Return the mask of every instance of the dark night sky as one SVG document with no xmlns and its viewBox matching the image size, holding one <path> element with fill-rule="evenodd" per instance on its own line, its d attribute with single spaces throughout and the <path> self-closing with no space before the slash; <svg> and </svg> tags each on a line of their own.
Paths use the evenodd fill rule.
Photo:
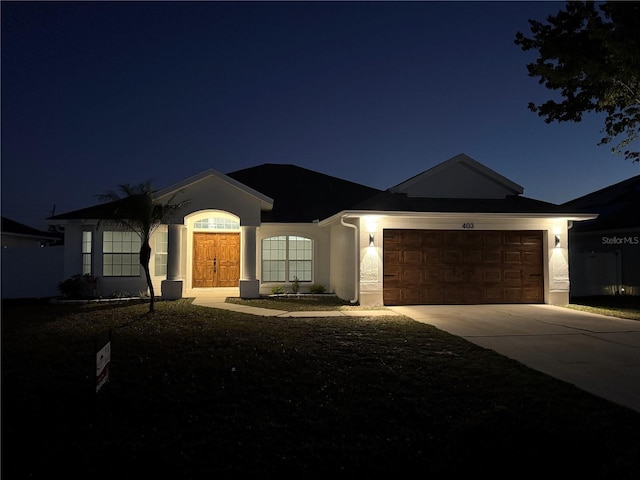
<svg viewBox="0 0 640 480">
<path fill-rule="evenodd" d="M 543 102 L 553 94 L 527 75 L 525 64 L 535 58 L 512 43 L 517 30 L 528 32 L 528 18 L 540 20 L 564 7 L 561 2 L 125 2 L 1 2 L 2 33 L 2 215 L 38 228 L 47 228 L 44 220 L 55 206 L 57 214 L 98 203 L 96 196 L 125 183 L 135 184 L 150 179 L 161 189 L 209 168 L 225 173 L 265 163 L 290 163 L 381 189 L 394 185 L 462 152 L 525 187 L 524 195 L 558 204 L 639 174 L 640 166 L 612 154 L 609 147 L 596 145 L 602 135 L 603 117 L 591 115 L 578 124 L 548 124 L 526 108 L 529 101 Z"/>
</svg>

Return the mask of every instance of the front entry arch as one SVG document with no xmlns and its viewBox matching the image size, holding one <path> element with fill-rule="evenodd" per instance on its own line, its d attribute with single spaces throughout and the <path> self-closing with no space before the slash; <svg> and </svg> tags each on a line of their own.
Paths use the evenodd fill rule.
<svg viewBox="0 0 640 480">
<path fill-rule="evenodd" d="M 208 233 L 194 232 L 193 237 L 193 288 L 224 287 L 235 287 L 239 285 L 240 275 L 240 233 Z"/>
</svg>

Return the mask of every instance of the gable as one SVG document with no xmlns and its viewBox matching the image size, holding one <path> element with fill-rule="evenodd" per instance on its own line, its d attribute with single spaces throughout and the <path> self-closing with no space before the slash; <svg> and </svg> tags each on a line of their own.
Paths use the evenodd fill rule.
<svg viewBox="0 0 640 480">
<path fill-rule="evenodd" d="M 524 188 L 464 154 L 460 154 L 389 189 L 391 193 L 405 194 L 409 197 L 430 198 L 464 198 L 497 199 L 504 198 L 510 195 L 521 195 Z"/>
<path fill-rule="evenodd" d="M 231 178 L 212 169 L 203 172 L 164 189 L 155 192 L 155 199 L 160 202 L 168 202 L 174 195 L 176 202 L 188 201 L 182 209 L 176 212 L 176 216 L 185 216 L 195 211 L 211 209 L 226 210 L 242 218 L 243 224 L 256 225 L 260 223 L 260 211 L 272 209 L 273 200 L 265 195 Z M 73 220 L 95 220 L 111 217 L 119 201 L 113 201 L 54 216 L 48 218 L 49 222 Z"/>
<path fill-rule="evenodd" d="M 260 211 L 265 210 L 271 210 L 273 202 L 271 198 L 256 190 L 214 170 L 210 169 L 175 185 L 157 192 L 156 197 L 160 202 L 168 202 L 174 194 L 176 203 L 187 199 L 188 203 L 176 214 L 182 217 L 196 211 L 214 209 L 227 211 L 240 217 L 242 225 L 260 225 Z"/>
</svg>

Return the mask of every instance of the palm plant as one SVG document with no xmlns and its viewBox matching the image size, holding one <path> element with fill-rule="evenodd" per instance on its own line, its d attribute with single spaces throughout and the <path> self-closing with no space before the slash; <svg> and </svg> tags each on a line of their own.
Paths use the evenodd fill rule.
<svg viewBox="0 0 640 480">
<path fill-rule="evenodd" d="M 128 184 L 118 185 L 119 192 L 111 191 L 99 196 L 102 200 L 112 202 L 112 207 L 101 221 L 109 221 L 124 227 L 128 230 L 138 234 L 142 240 L 139 254 L 140 264 L 144 270 L 150 295 L 149 313 L 154 313 L 154 302 L 155 294 L 149 268 L 151 253 L 150 238 L 156 228 L 160 225 L 167 222 L 176 211 L 187 203 L 187 200 L 174 204 L 175 194 L 165 203 L 157 203 L 150 180 L 133 186 Z"/>
</svg>

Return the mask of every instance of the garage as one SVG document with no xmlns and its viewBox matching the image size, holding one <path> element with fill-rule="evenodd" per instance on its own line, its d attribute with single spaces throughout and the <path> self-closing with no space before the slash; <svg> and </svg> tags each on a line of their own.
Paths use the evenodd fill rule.
<svg viewBox="0 0 640 480">
<path fill-rule="evenodd" d="M 544 303 L 543 253 L 543 231 L 423 230 L 399 229 L 384 229 L 383 234 L 383 299 L 385 305 L 442 304 L 493 304 L 516 303 Z"/>
</svg>

